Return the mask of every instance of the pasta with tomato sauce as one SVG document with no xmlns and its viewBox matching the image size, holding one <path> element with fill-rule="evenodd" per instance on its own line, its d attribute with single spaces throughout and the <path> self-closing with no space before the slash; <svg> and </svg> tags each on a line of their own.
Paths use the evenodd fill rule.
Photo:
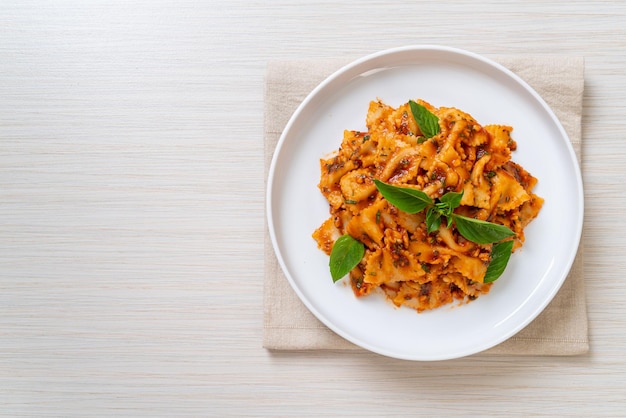
<svg viewBox="0 0 626 418">
<path fill-rule="evenodd" d="M 320 160 L 320 181 L 318 187 L 329 204 L 330 216 L 312 235 L 321 250 L 330 256 L 336 239 L 346 234 L 363 244 L 365 250 L 362 258 L 349 273 L 351 287 L 358 298 L 379 289 L 397 306 L 406 306 L 420 312 L 458 301 L 470 301 L 489 291 L 492 284 L 484 280 L 492 255 L 493 244 L 479 244 L 466 239 L 454 225 L 443 222 L 433 231 L 428 230 L 425 212 L 407 213 L 390 203 L 377 189 L 375 180 L 424 192 L 435 201 L 448 192 L 462 193 L 460 205 L 454 209 L 455 214 L 508 227 L 513 233 L 513 252 L 524 244 L 524 228 L 538 215 L 544 200 L 532 192 L 537 180 L 520 165 L 512 161 L 511 154 L 518 146 L 511 136 L 512 127 L 504 125 L 480 125 L 471 115 L 452 107 L 435 107 L 421 99 L 416 102 L 437 118 L 438 132 L 431 137 L 425 135 L 411 110 L 410 101 L 396 108 L 377 100 L 370 103 L 366 118 L 366 131 L 345 130 L 340 148 L 326 158 Z"/>
</svg>

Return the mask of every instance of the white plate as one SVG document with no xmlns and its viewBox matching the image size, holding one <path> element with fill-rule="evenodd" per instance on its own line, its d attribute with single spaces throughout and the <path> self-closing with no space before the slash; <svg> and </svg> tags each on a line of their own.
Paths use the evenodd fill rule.
<svg viewBox="0 0 626 418">
<path fill-rule="evenodd" d="M 296 110 L 280 138 L 269 172 L 267 195 L 267 215 L 271 239 L 279 262 L 294 291 L 313 314 L 337 334 L 366 349 L 390 357 L 414 360 L 443 360 L 474 354 L 501 343 L 522 329 L 542 311 L 558 291 L 573 263 L 581 235 L 583 219 L 583 189 L 580 171 L 572 146 L 563 128 L 551 110 L 535 91 L 513 73 L 496 63 L 469 52 L 446 47 L 418 46 L 388 50 L 365 57 L 339 70 L 318 86 Z M 513 254 L 505 272 L 493 286 L 489 293 L 466 305 L 455 304 L 419 314 L 409 308 L 396 308 L 379 293 L 356 299 L 346 279 L 334 284 L 330 276 L 327 256 L 317 248 L 311 234 L 329 215 L 328 204 L 317 188 L 319 180 L 319 158 L 339 148 L 344 129 L 365 130 L 365 118 L 369 102 L 378 98 L 395 107 L 412 99 L 422 98 L 435 106 L 457 107 L 471 114 L 482 124 L 502 124 L 514 126 L 513 136 L 519 145 L 512 158 L 540 180 L 534 191 L 546 200 L 538 217 L 527 227 L 525 246 Z"/>
</svg>

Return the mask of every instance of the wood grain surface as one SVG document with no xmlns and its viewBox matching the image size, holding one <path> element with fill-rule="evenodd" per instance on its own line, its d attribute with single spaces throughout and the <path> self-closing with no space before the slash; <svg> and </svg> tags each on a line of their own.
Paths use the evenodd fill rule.
<svg viewBox="0 0 626 418">
<path fill-rule="evenodd" d="M 622 1 L 384 1 L 312 0 L 305 3 L 282 1 L 6 1 L 0 3 L 0 416 L 623 416 L 626 412 L 626 260 L 626 98 L 626 4 Z M 437 44 L 463 48 L 481 54 L 582 54 L 586 61 L 583 125 L 583 176 L 585 184 L 585 270 L 591 349 L 588 355 L 571 357 L 474 357 L 434 363 L 416 363 L 389 359 L 371 353 L 326 351 L 270 353 L 261 347 L 264 208 L 263 149 L 263 93 L 266 64 L 275 59 L 358 57 L 386 48 L 414 44 Z"/>
</svg>

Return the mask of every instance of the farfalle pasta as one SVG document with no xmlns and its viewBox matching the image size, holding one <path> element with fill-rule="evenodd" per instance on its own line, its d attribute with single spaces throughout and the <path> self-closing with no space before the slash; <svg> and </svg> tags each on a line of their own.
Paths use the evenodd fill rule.
<svg viewBox="0 0 626 418">
<path fill-rule="evenodd" d="M 366 296 L 378 288 L 397 306 L 406 306 L 421 311 L 436 308 L 454 301 L 468 301 L 488 292 L 492 284 L 484 281 L 492 256 L 493 244 L 479 244 L 466 239 L 453 224 L 442 222 L 429 231 L 425 212 L 407 213 L 390 203 L 378 190 L 375 179 L 390 185 L 422 191 L 435 201 L 450 192 L 462 193 L 460 204 L 453 211 L 460 216 L 506 226 L 513 232 L 513 252 L 524 243 L 524 228 L 538 215 L 544 200 L 532 192 L 538 180 L 510 158 L 517 145 L 511 136 L 512 127 L 503 125 L 481 126 L 472 116 L 456 108 L 435 107 L 419 99 L 417 104 L 435 116 L 436 130 L 432 136 L 417 122 L 409 101 L 395 109 L 379 100 L 370 103 L 366 118 L 367 132 L 345 130 L 340 148 L 328 157 L 320 160 L 320 191 L 329 203 L 330 217 L 312 234 L 319 248 L 330 255 L 338 238 L 346 234 L 364 245 L 363 256 L 349 274 L 351 286 L 356 296 Z"/>
</svg>

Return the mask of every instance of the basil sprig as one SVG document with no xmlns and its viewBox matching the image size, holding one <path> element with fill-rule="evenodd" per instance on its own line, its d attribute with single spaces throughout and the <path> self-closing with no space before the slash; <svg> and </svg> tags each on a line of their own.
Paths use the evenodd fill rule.
<svg viewBox="0 0 626 418">
<path fill-rule="evenodd" d="M 427 232 L 430 233 L 439 229 L 441 222 L 441 218 L 444 217 L 447 219 L 447 227 L 449 228 L 452 223 L 454 214 L 453 210 L 460 205 L 463 194 L 463 192 L 458 193 L 454 192 L 449 192 L 439 198 L 439 202 L 434 203 L 427 211 L 426 216 Z"/>
<path fill-rule="evenodd" d="M 333 282 L 336 282 L 350 272 L 362 259 L 365 251 L 364 244 L 347 234 L 345 234 L 336 240 L 333 246 L 330 256 L 329 264 L 331 275 Z"/>
<path fill-rule="evenodd" d="M 441 224 L 442 218 L 446 219 L 448 228 L 454 223 L 460 235 L 470 241 L 481 244 L 497 243 L 516 234 L 506 226 L 468 217 L 453 212 L 459 206 L 464 192 L 448 192 L 435 201 L 422 191 L 410 188 L 391 185 L 377 180 L 373 180 L 376 186 L 385 199 L 402 211 L 409 213 L 416 213 L 426 209 L 426 215 L 425 220 L 428 233 L 438 230 Z M 513 241 L 508 241 L 493 245 L 490 265 L 485 276 L 491 281 L 495 281 L 503 272 L 512 251 Z"/>
</svg>

